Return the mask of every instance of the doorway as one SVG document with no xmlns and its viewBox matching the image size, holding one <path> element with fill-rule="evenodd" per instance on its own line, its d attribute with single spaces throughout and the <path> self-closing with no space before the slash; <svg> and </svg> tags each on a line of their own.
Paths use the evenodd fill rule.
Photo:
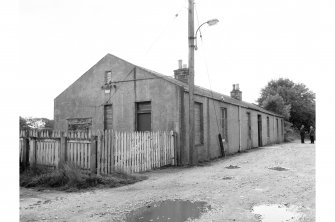
<svg viewBox="0 0 335 222">
<path fill-rule="evenodd" d="M 252 147 L 252 135 L 251 120 L 251 116 L 250 112 L 247 112 L 247 127 L 248 131 L 247 142 L 247 149 L 253 148 Z"/>
<path fill-rule="evenodd" d="M 262 119 L 261 115 L 258 115 L 258 145 L 260 148 L 263 144 L 262 143 Z"/>
</svg>

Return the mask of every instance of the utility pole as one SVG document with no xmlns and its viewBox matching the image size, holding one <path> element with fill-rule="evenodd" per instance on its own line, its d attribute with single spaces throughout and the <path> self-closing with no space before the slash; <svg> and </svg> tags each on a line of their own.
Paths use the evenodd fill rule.
<svg viewBox="0 0 335 222">
<path fill-rule="evenodd" d="M 195 115 L 194 114 L 194 53 L 195 47 L 194 40 L 195 42 L 194 29 L 194 0 L 188 0 L 189 2 L 188 15 L 188 32 L 189 54 L 188 62 L 189 66 L 189 77 L 188 81 L 189 89 L 189 164 L 192 165 L 196 165 L 198 162 L 198 151 L 195 146 L 194 143 L 195 139 L 194 124 Z"/>
</svg>

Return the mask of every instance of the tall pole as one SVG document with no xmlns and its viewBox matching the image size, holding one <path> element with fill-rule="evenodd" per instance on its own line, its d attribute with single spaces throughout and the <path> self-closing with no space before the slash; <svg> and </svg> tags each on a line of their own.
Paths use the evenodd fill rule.
<svg viewBox="0 0 335 222">
<path fill-rule="evenodd" d="M 194 145 L 194 140 L 195 136 L 194 129 L 194 78 L 194 51 L 195 47 L 194 42 L 195 39 L 194 34 L 194 0 L 189 0 L 188 19 L 188 32 L 189 54 L 188 62 L 189 66 L 189 77 L 188 81 L 189 89 L 189 164 L 192 165 L 196 165 L 198 162 L 198 153 L 196 148 Z"/>
</svg>

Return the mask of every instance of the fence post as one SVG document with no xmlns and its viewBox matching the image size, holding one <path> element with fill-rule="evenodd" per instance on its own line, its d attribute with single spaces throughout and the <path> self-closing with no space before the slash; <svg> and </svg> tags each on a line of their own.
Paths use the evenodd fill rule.
<svg viewBox="0 0 335 222">
<path fill-rule="evenodd" d="M 64 132 L 61 132 L 60 139 L 60 145 L 59 158 L 59 162 L 58 166 L 59 168 L 63 166 L 67 159 L 67 138 L 64 134 Z"/>
<path fill-rule="evenodd" d="M 24 170 L 28 167 L 29 161 L 29 139 L 26 137 L 23 138 L 23 142 L 22 146 L 23 144 L 22 150 L 23 154 L 21 155 L 23 156 L 22 161 L 22 166 Z"/>
<path fill-rule="evenodd" d="M 171 154 L 173 155 L 172 164 L 173 165 L 178 165 L 178 160 L 177 162 L 178 158 L 177 143 L 177 133 L 175 131 L 171 131 L 171 135 L 172 143 L 171 141 L 172 150 Z"/>
<path fill-rule="evenodd" d="M 92 174 L 97 174 L 97 136 L 92 136 L 91 138 L 90 161 L 90 170 Z"/>
<path fill-rule="evenodd" d="M 37 155 L 36 150 L 37 152 L 36 146 L 37 148 L 37 143 L 36 138 L 30 138 L 29 140 L 29 144 L 30 152 L 31 152 L 29 156 L 30 156 L 29 161 L 32 167 L 35 168 L 37 163 L 37 159 L 36 157 Z"/>
</svg>

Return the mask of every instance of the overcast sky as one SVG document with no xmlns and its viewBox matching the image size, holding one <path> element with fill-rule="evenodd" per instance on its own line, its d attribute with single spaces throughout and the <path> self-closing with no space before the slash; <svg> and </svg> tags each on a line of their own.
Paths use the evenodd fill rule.
<svg viewBox="0 0 335 222">
<path fill-rule="evenodd" d="M 187 32 L 187 0 L 171 0 L 167 1 L 151 0 L 134 1 L 128 0 L 20 0 L 19 5 L 19 70 L 21 81 L 20 90 L 28 98 L 36 98 L 22 101 L 19 115 L 28 116 L 53 118 L 53 99 L 109 52 L 110 53 L 137 65 L 168 75 L 173 75 L 173 70 L 177 68 L 177 60 L 182 59 L 186 64 L 188 55 Z M 333 12 L 334 4 L 329 1 L 327 5 L 306 0 L 196 0 L 195 27 L 214 17 L 221 21 L 215 26 L 206 26 L 201 27 L 202 41 L 198 35 L 198 48 L 195 59 L 195 84 L 229 95 L 234 83 L 239 83 L 243 94 L 243 100 L 254 103 L 259 96 L 261 90 L 270 80 L 282 77 L 304 84 L 315 92 L 316 76 L 320 75 L 320 67 L 324 61 L 334 59 L 335 55 L 326 50 L 321 56 L 320 37 L 320 23 L 326 21 L 325 25 L 334 25 L 326 16 L 320 13 L 320 6 Z"/>
<path fill-rule="evenodd" d="M 17 206 L 10 210 L 3 210 L 9 220 L 19 220 L 18 167 L 17 161 L 18 151 L 18 115 L 53 118 L 53 100 L 58 95 L 106 54 L 110 53 L 136 64 L 156 71 L 166 75 L 172 75 L 179 59 L 187 60 L 187 0 L 181 0 L 132 0 L 10 0 L 0 2 L 0 16 L 1 118 L 0 134 L 4 137 L 1 147 L 4 155 L 0 154 L 3 178 L 13 183 L 1 183 L 2 198 L 1 207 Z M 221 20 L 216 26 L 202 28 L 203 40 L 199 40 L 199 49 L 196 53 L 196 62 L 195 81 L 197 85 L 210 88 L 209 77 L 212 89 L 229 95 L 233 83 L 239 83 L 245 101 L 254 102 L 258 97 L 261 89 L 272 79 L 283 77 L 304 84 L 316 93 L 317 103 L 317 164 L 318 170 L 316 176 L 318 182 L 317 209 L 317 217 L 324 216 L 328 218 L 319 221 L 331 221 L 333 212 L 334 188 L 333 174 L 335 150 L 329 139 L 333 137 L 334 118 L 328 118 L 333 115 L 335 96 L 334 92 L 335 56 L 335 0 L 196 0 L 196 25 L 213 18 Z"/>
</svg>

